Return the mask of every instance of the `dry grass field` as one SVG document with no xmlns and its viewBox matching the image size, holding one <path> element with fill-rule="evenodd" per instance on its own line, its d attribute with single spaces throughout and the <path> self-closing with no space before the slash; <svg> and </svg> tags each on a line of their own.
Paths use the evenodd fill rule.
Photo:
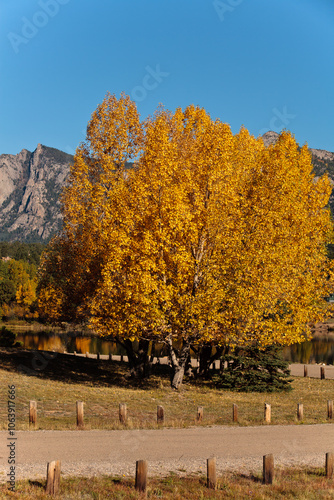
<svg viewBox="0 0 334 500">
<path fill-rule="evenodd" d="M 0 406 L 1 429 L 7 429 L 7 385 L 15 386 L 16 430 L 27 430 L 29 400 L 36 400 L 38 410 L 37 429 L 76 429 L 76 400 L 84 401 L 86 429 L 118 429 L 124 427 L 119 423 L 118 408 L 120 403 L 126 403 L 128 410 L 127 428 L 156 428 L 156 405 L 162 405 L 165 410 L 165 425 L 169 427 L 183 427 L 197 425 L 264 425 L 263 412 L 264 402 L 272 405 L 272 424 L 310 424 L 327 422 L 327 400 L 334 400 L 334 380 L 325 380 L 306 378 L 294 378 L 292 384 L 293 390 L 286 393 L 238 393 L 217 389 L 209 382 L 186 381 L 179 392 L 171 391 L 167 367 L 162 367 L 147 380 L 135 381 L 128 377 L 127 366 L 119 362 L 100 361 L 59 354 L 52 358 L 42 358 L 30 351 L 0 349 L 0 385 L 1 389 Z M 207 490 L 205 477 L 198 475 L 180 479 L 175 473 L 165 478 L 149 478 L 147 497 L 154 499 L 259 499 L 298 499 L 303 500 L 334 499 L 334 481 L 326 478 L 322 469 L 297 468 L 293 469 L 282 469 L 276 468 L 274 485 L 263 485 L 261 470 L 257 476 L 228 473 L 218 478 L 217 491 Z M 130 499 L 141 498 L 134 488 L 134 479 L 101 476 L 92 478 L 62 478 L 59 499 Z M 6 484 L 0 484 L 0 498 L 18 498 L 26 500 L 51 498 L 44 493 L 45 481 L 17 481 L 15 492 L 9 492 Z M 239 410 L 239 424 L 232 423 L 232 403 L 237 403 Z M 304 420 L 299 422 L 296 416 L 297 403 L 304 403 Z M 203 423 L 196 423 L 197 406 L 204 407 Z"/>
<path fill-rule="evenodd" d="M 40 359 L 43 370 L 33 370 L 31 365 L 38 366 L 33 360 L 34 352 L 1 349 L 0 354 L 0 385 L 1 389 L 0 408 L 0 428 L 6 429 L 7 402 L 6 393 L 8 384 L 15 385 L 16 397 L 16 429 L 28 430 L 28 409 L 30 400 L 37 401 L 38 429 L 74 429 L 76 425 L 76 400 L 84 401 L 85 429 L 117 429 L 122 427 L 118 420 L 119 403 L 126 403 L 128 412 L 127 428 L 157 428 L 156 417 L 157 405 L 163 405 L 165 412 L 165 425 L 169 427 L 183 427 L 195 425 L 263 425 L 264 403 L 271 404 L 272 424 L 299 424 L 296 414 L 297 403 L 304 404 L 304 424 L 327 423 L 327 400 L 334 400 L 334 380 L 324 380 L 308 378 L 294 378 L 292 384 L 293 390 L 286 393 L 237 393 L 225 390 L 218 390 L 209 382 L 186 381 L 179 392 L 170 390 L 169 377 L 165 367 L 160 367 L 160 372 L 143 381 L 131 380 L 127 374 L 127 366 L 119 362 L 100 361 L 59 354 L 44 365 Z M 232 403 L 238 404 L 239 424 L 232 423 Z M 204 416 L 201 424 L 196 423 L 197 406 L 203 406 Z"/>
<path fill-rule="evenodd" d="M 147 498 L 152 499 L 179 500 L 219 499 L 242 500 L 250 499 L 257 500 L 267 499 L 274 500 L 329 500 L 334 498 L 334 486 L 333 481 L 326 478 L 323 470 L 294 468 L 296 469 L 276 469 L 274 483 L 270 485 L 263 485 L 261 475 L 255 476 L 248 476 L 230 473 L 218 478 L 216 491 L 206 488 L 206 480 L 203 476 L 184 478 L 180 478 L 174 474 L 164 478 L 153 478 L 148 480 Z M 126 500 L 144 498 L 134 489 L 134 481 L 118 477 L 95 477 L 93 478 L 69 478 L 61 480 L 60 493 L 57 498 L 67 500 L 88 500 L 121 499 Z M 52 498 L 44 493 L 45 482 L 33 481 L 21 481 L 17 483 L 15 493 L 8 492 L 6 484 L 0 485 L 0 499 L 41 500 Z"/>
</svg>

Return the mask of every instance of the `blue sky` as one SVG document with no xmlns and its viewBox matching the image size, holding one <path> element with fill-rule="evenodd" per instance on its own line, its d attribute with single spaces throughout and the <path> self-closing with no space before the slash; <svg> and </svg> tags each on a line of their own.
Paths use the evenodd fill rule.
<svg viewBox="0 0 334 500">
<path fill-rule="evenodd" d="M 1 0 L 0 5 L 0 153 L 16 154 L 23 148 L 33 151 L 39 143 L 73 153 L 84 137 L 86 125 L 92 113 L 108 91 L 118 96 L 123 91 L 136 100 L 142 118 L 153 113 L 160 102 L 171 110 L 193 104 L 204 107 L 212 116 L 230 124 L 235 134 L 243 124 L 255 137 L 271 128 L 278 132 L 285 128 L 292 131 L 300 144 L 307 142 L 310 147 L 334 151 L 334 56 L 334 0 L 70 0 Z"/>
</svg>

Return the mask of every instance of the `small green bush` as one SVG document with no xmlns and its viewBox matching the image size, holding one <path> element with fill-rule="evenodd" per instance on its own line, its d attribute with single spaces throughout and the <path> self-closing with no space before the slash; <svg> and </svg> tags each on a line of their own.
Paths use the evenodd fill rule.
<svg viewBox="0 0 334 500">
<path fill-rule="evenodd" d="M 262 349 L 258 346 L 253 346 L 246 348 L 235 348 L 233 353 L 226 355 L 221 358 L 221 364 L 222 368 L 219 374 L 214 375 L 213 380 L 216 386 L 219 387 L 241 392 L 268 392 L 287 391 L 292 389 L 291 385 L 292 379 L 289 378 L 290 372 L 288 366 L 288 362 L 283 359 L 282 350 L 279 346 L 273 345 Z"/>
</svg>

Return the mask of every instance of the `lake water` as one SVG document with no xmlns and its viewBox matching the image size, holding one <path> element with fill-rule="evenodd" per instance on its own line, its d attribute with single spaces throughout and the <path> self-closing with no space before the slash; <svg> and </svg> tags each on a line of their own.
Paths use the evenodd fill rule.
<svg viewBox="0 0 334 500">
<path fill-rule="evenodd" d="M 18 333 L 17 340 L 21 342 L 24 348 L 29 349 L 50 351 L 65 352 L 89 353 L 96 354 L 127 354 L 116 345 L 116 343 L 102 338 L 68 333 L 68 334 L 35 333 L 31 332 Z M 305 364 L 312 363 L 317 363 L 334 364 L 334 337 L 317 338 L 298 344 L 283 348 L 284 359 L 292 363 L 301 363 Z M 160 352 L 160 356 L 168 354 Z M 161 348 L 156 350 L 161 351 Z"/>
</svg>

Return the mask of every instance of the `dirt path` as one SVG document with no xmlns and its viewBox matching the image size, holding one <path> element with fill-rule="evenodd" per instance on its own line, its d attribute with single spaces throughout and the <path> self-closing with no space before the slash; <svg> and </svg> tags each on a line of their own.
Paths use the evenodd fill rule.
<svg viewBox="0 0 334 500">
<path fill-rule="evenodd" d="M 291 465 L 324 466 L 325 452 L 334 451 L 334 425 L 330 424 L 314 425 L 268 426 L 250 427 L 231 427 L 223 426 L 180 429 L 105 431 L 16 431 L 15 451 L 16 455 L 16 479 L 25 477 L 31 479 L 45 477 L 47 461 L 61 459 L 63 475 L 85 475 L 90 476 L 99 474 L 122 475 L 134 475 L 136 460 L 147 459 L 150 476 L 165 474 L 174 471 L 180 475 L 192 473 L 205 472 L 207 458 L 216 456 L 218 472 L 233 470 L 247 473 L 261 471 L 263 455 L 273 452 L 276 464 L 289 466 Z M 8 432 L 0 431 L 0 477 L 3 482 L 9 470 L 8 460 L 9 448 Z"/>
</svg>

